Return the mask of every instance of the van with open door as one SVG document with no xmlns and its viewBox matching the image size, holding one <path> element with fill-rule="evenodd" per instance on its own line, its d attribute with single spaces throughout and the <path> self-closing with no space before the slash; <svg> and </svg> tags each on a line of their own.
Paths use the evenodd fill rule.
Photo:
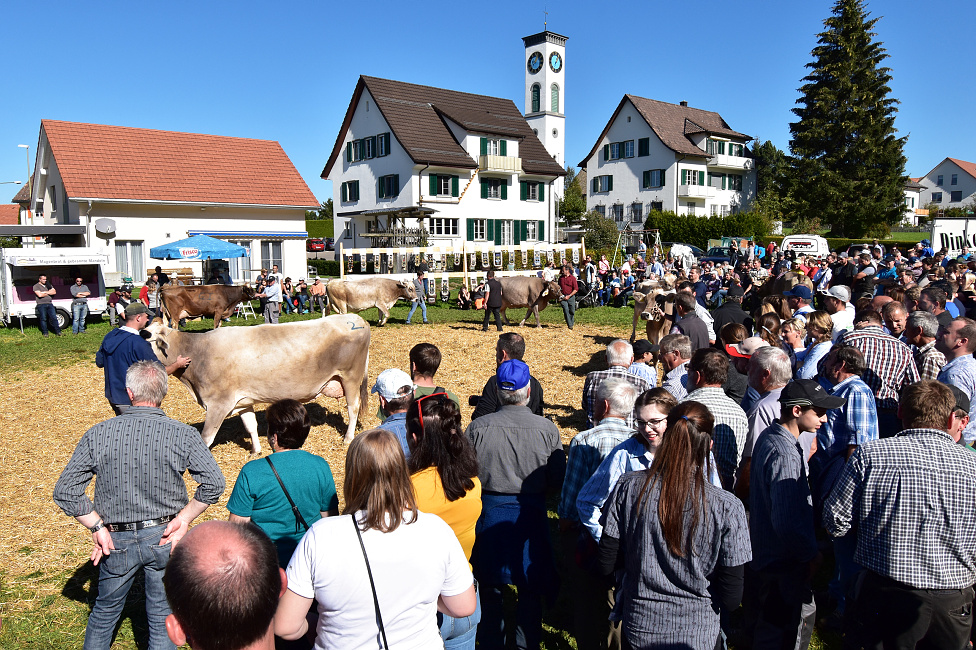
<svg viewBox="0 0 976 650">
<path fill-rule="evenodd" d="M 797 256 L 804 255 L 810 255 L 820 258 L 825 258 L 830 252 L 827 240 L 822 236 L 810 234 L 798 234 L 784 237 L 781 244 L 781 250 L 785 252 L 789 250 L 794 250 Z"/>
</svg>

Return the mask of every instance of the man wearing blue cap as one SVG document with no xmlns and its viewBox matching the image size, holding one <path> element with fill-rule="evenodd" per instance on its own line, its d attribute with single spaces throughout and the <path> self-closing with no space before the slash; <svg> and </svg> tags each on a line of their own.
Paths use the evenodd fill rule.
<svg viewBox="0 0 976 650">
<path fill-rule="evenodd" d="M 529 367 L 521 360 L 511 359 L 500 363 L 497 372 L 498 398 L 502 405 L 500 410 L 474 420 L 465 430 L 476 451 L 482 488 L 482 513 L 476 528 L 477 537 L 471 560 L 480 587 L 482 620 L 478 628 L 478 639 L 483 648 L 506 647 L 503 603 L 504 585 L 515 584 L 518 588 L 517 620 L 515 628 L 516 646 L 520 648 L 539 648 L 541 641 L 542 597 L 554 597 L 558 587 L 558 578 L 554 564 L 547 520 L 546 492 L 559 493 L 565 471 L 566 461 L 558 429 L 551 421 L 533 413 L 527 406 L 531 389 Z"/>
<path fill-rule="evenodd" d="M 815 310 L 811 303 L 813 299 L 813 294 L 810 288 L 802 284 L 798 284 L 791 289 L 782 294 L 786 297 L 794 318 L 799 318 L 805 323 L 807 319 L 807 315 Z"/>
</svg>

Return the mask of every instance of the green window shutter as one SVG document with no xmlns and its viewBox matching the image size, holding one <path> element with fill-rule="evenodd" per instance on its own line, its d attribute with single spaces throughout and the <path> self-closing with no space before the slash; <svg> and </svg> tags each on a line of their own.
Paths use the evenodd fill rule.
<svg viewBox="0 0 976 650">
<path fill-rule="evenodd" d="M 499 149 L 501 157 L 502 156 L 507 156 L 507 141 L 503 139 L 500 142 Z"/>
<path fill-rule="evenodd" d="M 451 188 L 453 197 L 459 197 L 459 177 L 455 175 L 451 177 Z"/>
<path fill-rule="evenodd" d="M 347 183 L 342 183 L 340 187 L 341 191 L 341 200 L 342 202 L 346 202 L 348 200 Z"/>
<path fill-rule="evenodd" d="M 399 178 L 399 174 L 395 174 L 393 177 L 393 191 L 392 196 L 397 197 L 399 194 L 400 189 Z"/>
<path fill-rule="evenodd" d="M 544 183 L 539 182 L 538 187 L 538 197 L 539 201 L 544 201 Z"/>
<path fill-rule="evenodd" d="M 538 223 L 538 237 L 541 242 L 545 239 L 545 221 L 541 220 Z"/>
<path fill-rule="evenodd" d="M 436 196 L 438 192 L 438 177 L 434 174 L 429 174 L 429 194 L 432 196 Z"/>
<path fill-rule="evenodd" d="M 488 219 L 486 221 L 486 226 L 485 230 L 486 238 L 489 242 L 494 240 L 494 220 Z"/>
<path fill-rule="evenodd" d="M 388 132 L 380 136 L 383 140 L 384 144 L 383 151 L 383 156 L 389 155 L 390 151 L 390 133 Z"/>
<path fill-rule="evenodd" d="M 518 245 L 522 242 L 522 221 L 517 220 L 513 222 L 513 244 Z"/>
<path fill-rule="evenodd" d="M 704 171 L 700 171 L 698 172 L 699 176 L 699 185 L 704 185 L 705 183 L 705 173 Z"/>
<path fill-rule="evenodd" d="M 599 190 L 599 182 L 598 178 L 594 177 L 592 181 L 592 192 L 596 194 Z"/>
<path fill-rule="evenodd" d="M 613 190 L 613 176 L 608 174 L 607 179 L 608 186 L 606 190 L 611 191 Z"/>
<path fill-rule="evenodd" d="M 377 197 L 381 199 L 386 198 L 385 193 L 385 177 L 380 177 L 377 181 Z"/>
<path fill-rule="evenodd" d="M 610 151 L 610 147 L 609 144 L 605 144 L 603 148 L 603 152 L 604 160 L 605 162 L 609 160 Z"/>
<path fill-rule="evenodd" d="M 523 220 L 519 222 L 520 226 L 521 234 L 521 240 L 526 241 L 528 237 L 528 232 L 527 221 Z"/>
<path fill-rule="evenodd" d="M 474 220 L 470 218 L 466 219 L 467 229 L 467 241 L 474 241 Z"/>
<path fill-rule="evenodd" d="M 681 185 L 686 185 L 687 183 L 687 170 L 683 169 L 681 171 Z"/>
<path fill-rule="evenodd" d="M 718 144 L 718 153 L 724 155 L 725 153 L 725 142 L 719 141 Z"/>
<path fill-rule="evenodd" d="M 493 240 L 496 245 L 501 245 L 501 241 L 502 231 L 501 222 L 495 225 L 494 231 L 494 235 Z"/>
<path fill-rule="evenodd" d="M 351 163 L 353 156 L 353 142 L 347 142 L 346 149 L 346 161 Z"/>
<path fill-rule="evenodd" d="M 527 193 L 528 183 L 526 182 L 520 182 L 520 201 L 526 201 L 528 192 Z"/>
<path fill-rule="evenodd" d="M 507 181 L 503 179 L 500 183 L 500 195 L 502 200 L 507 200 Z"/>
<path fill-rule="evenodd" d="M 645 189 L 651 186 L 651 172 L 652 171 L 648 170 L 643 172 L 642 187 Z"/>
<path fill-rule="evenodd" d="M 727 180 L 725 175 L 723 173 L 722 178 L 722 188 L 723 190 L 727 189 L 726 184 Z"/>
<path fill-rule="evenodd" d="M 640 157 L 649 156 L 649 138 L 642 138 L 638 140 L 638 156 Z"/>
<path fill-rule="evenodd" d="M 481 191 L 481 199 L 488 199 L 488 182 L 484 179 L 480 179 Z"/>
<path fill-rule="evenodd" d="M 481 137 L 480 140 L 480 155 L 487 155 L 487 138 L 485 137 Z"/>
<path fill-rule="evenodd" d="M 365 139 L 357 140 L 358 154 L 359 161 L 366 158 L 366 146 Z"/>
</svg>

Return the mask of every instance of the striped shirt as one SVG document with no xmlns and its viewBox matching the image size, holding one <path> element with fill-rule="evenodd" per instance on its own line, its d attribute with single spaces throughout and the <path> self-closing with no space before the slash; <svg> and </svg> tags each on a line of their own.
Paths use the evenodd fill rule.
<svg viewBox="0 0 976 650">
<path fill-rule="evenodd" d="M 588 373 L 584 381 L 582 405 L 587 417 L 587 428 L 593 428 L 596 424 L 593 420 L 593 416 L 597 390 L 603 381 L 610 378 L 624 379 L 636 387 L 639 394 L 655 386 L 644 378 L 628 373 L 628 366 L 612 366 L 607 369 Z M 630 414 L 627 419 L 627 426 L 632 428 L 635 426 L 633 414 Z"/>
<path fill-rule="evenodd" d="M 945 431 L 930 429 L 907 429 L 890 438 L 870 442 L 858 448 L 848 461 L 824 506 L 823 524 L 833 537 L 842 537 L 853 529 L 858 531 L 854 561 L 871 571 L 918 589 L 959 589 L 971 586 L 976 582 L 976 512 L 971 503 L 976 490 L 976 455 L 955 443 Z"/>
<path fill-rule="evenodd" d="M 946 364 L 938 374 L 937 380 L 943 383 L 956 386 L 968 396 L 971 402 L 970 414 L 970 421 L 963 433 L 963 437 L 966 443 L 970 444 L 976 441 L 976 360 L 973 356 L 968 354 L 954 359 Z"/>
<path fill-rule="evenodd" d="M 912 346 L 913 356 L 921 378 L 923 380 L 935 380 L 946 363 L 946 359 L 943 353 L 939 351 L 935 348 L 936 341 L 934 340 L 919 348 Z"/>
<path fill-rule="evenodd" d="M 881 327 L 872 325 L 847 333 L 840 338 L 839 344 L 855 347 L 863 353 L 866 369 L 862 378 L 876 396 L 878 409 L 896 409 L 901 389 L 905 386 L 919 381 L 920 376 L 911 352 L 907 345 L 884 333 Z"/>
<path fill-rule="evenodd" d="M 745 413 L 739 405 L 728 397 L 720 387 L 704 387 L 691 392 L 680 402 L 695 401 L 707 407 L 714 418 L 713 439 L 713 450 L 723 484 L 727 489 L 731 489 L 734 482 L 734 476 L 742 456 L 748 429 L 748 421 Z"/>
<path fill-rule="evenodd" d="M 561 497 L 558 509 L 559 518 L 577 522 L 578 516 L 576 505 L 577 497 L 583 485 L 587 482 L 610 452 L 621 443 L 634 435 L 637 431 L 628 427 L 623 419 L 615 417 L 605 417 L 595 428 L 578 433 L 572 440 L 569 447 L 566 472 L 561 492 Z"/>
<path fill-rule="evenodd" d="M 122 415 L 97 424 L 83 435 L 54 489 L 54 501 L 67 515 L 75 517 L 90 514 L 94 508 L 106 523 L 126 523 L 153 519 L 175 514 L 188 504 L 188 498 L 183 474 L 187 469 L 198 485 L 194 498 L 203 504 L 217 503 L 225 488 L 225 479 L 219 467 L 196 429 L 166 416 L 160 408 L 133 406 Z M 95 475 L 94 504 L 85 493 L 85 489 Z"/>
<path fill-rule="evenodd" d="M 687 396 L 688 392 L 686 387 L 687 379 L 688 362 L 686 361 L 670 371 L 664 376 L 661 387 L 666 390 L 677 399 L 680 400 Z"/>
</svg>

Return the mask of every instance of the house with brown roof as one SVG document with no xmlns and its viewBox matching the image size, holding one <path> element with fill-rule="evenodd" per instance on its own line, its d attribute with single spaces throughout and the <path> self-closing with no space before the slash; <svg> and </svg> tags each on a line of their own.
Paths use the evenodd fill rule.
<svg viewBox="0 0 976 650">
<path fill-rule="evenodd" d="M 235 281 L 253 280 L 261 268 L 278 264 L 283 274 L 298 278 L 307 276 L 304 212 L 320 205 L 278 142 L 273 141 L 48 120 L 42 119 L 34 171 L 30 224 L 62 233 L 57 244 L 92 247 L 107 254 L 117 273 L 142 283 L 149 268 L 178 266 L 192 269 L 195 275 L 203 275 L 202 262 L 162 262 L 149 257 L 150 248 L 197 234 L 205 234 L 248 247 L 250 257 L 229 260 L 229 272 Z"/>
<path fill-rule="evenodd" d="M 684 102 L 673 104 L 627 94 L 622 99 L 586 157 L 579 164 L 587 173 L 587 208 L 614 219 L 620 229 L 640 229 L 650 210 L 661 210 L 692 215 L 723 215 L 748 210 L 756 194 L 755 162 L 746 147 L 751 137 L 732 129 L 718 113 L 690 107 Z"/>
<path fill-rule="evenodd" d="M 429 245 L 460 248 L 464 241 L 511 245 L 537 241 L 553 241 L 555 219 L 554 182 L 565 175 L 565 170 L 555 161 L 511 100 L 484 96 L 372 77 L 360 76 L 321 178 L 333 181 L 336 243 L 348 248 L 391 246 L 391 230 L 427 228 Z"/>
<path fill-rule="evenodd" d="M 958 159 L 947 157 L 927 174 L 918 180 L 922 187 L 920 194 L 921 205 L 935 204 L 938 209 L 953 208 L 960 208 L 976 203 L 976 163 L 969 162 Z"/>
</svg>

